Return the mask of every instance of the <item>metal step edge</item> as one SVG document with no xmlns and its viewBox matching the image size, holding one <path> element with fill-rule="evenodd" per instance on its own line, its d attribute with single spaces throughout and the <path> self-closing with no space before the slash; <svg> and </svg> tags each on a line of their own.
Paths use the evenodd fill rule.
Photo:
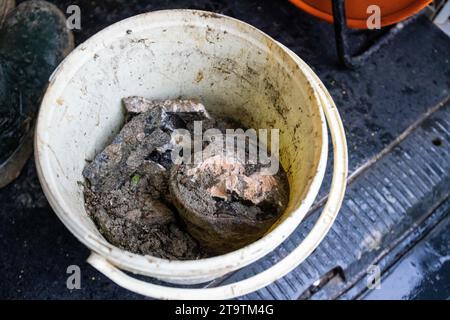
<svg viewBox="0 0 450 320">
<path fill-rule="evenodd" d="M 331 231 L 312 255 L 288 275 L 268 286 L 254 293 L 241 297 L 241 299 L 296 299 L 331 270 L 341 268 L 345 279 L 343 287 L 350 287 L 363 276 L 368 266 L 408 230 L 415 222 L 420 221 L 434 203 L 442 201 L 447 195 L 450 183 L 450 105 L 448 103 L 426 120 L 388 154 L 376 162 L 349 185 L 342 209 Z M 221 283 L 229 283 L 243 279 L 260 272 L 279 260 L 291 251 L 293 247 L 301 241 L 310 229 L 318 215 L 318 210 L 304 221 L 288 240 L 266 257 L 226 277 Z M 441 145 L 436 146 L 433 142 L 438 137 Z M 221 284 L 215 281 L 214 286 Z"/>
</svg>

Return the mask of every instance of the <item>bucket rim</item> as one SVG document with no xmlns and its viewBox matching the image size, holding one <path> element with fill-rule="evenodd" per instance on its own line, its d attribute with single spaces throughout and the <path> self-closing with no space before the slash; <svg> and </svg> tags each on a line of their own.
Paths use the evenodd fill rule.
<svg viewBox="0 0 450 320">
<path fill-rule="evenodd" d="M 419 12 L 432 2 L 432 0 L 413 0 L 415 1 L 410 1 L 411 3 L 400 10 L 395 12 L 390 12 L 385 15 L 381 16 L 381 27 L 388 26 L 402 21 Z M 329 23 L 333 23 L 333 17 L 332 13 L 319 6 L 315 6 L 311 5 L 308 1 L 302 0 L 288 0 L 297 7 L 301 9 L 311 15 L 323 20 L 327 21 Z M 362 29 L 368 29 L 366 19 L 360 19 L 352 17 L 347 14 L 347 24 L 349 28 Z M 379 0 L 378 2 L 384 2 Z"/>
</svg>

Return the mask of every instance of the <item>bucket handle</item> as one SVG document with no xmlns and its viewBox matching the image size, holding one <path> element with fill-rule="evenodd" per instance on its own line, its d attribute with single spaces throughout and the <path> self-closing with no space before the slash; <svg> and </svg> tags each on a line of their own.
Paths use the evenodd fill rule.
<svg viewBox="0 0 450 320">
<path fill-rule="evenodd" d="M 331 103 L 322 103 L 325 116 L 329 127 L 333 145 L 334 158 L 333 163 L 333 176 L 329 196 L 321 214 L 312 229 L 302 242 L 295 249 L 279 262 L 262 272 L 249 278 L 237 282 L 216 287 L 204 288 L 179 288 L 153 284 L 133 278 L 122 271 L 98 254 L 93 252 L 87 260 L 92 266 L 121 287 L 142 295 L 160 299 L 199 299 L 203 300 L 214 299 L 229 299 L 244 295 L 260 289 L 281 278 L 297 267 L 302 262 L 313 252 L 323 239 L 331 227 L 336 218 L 344 197 L 348 167 L 346 139 L 343 125 L 336 107 L 332 99 L 328 99 Z M 313 72 L 316 83 L 324 89 L 323 84 Z M 309 69 L 305 63 L 291 52 L 298 62 Z M 321 100 L 325 99 L 326 90 L 320 90 Z"/>
</svg>

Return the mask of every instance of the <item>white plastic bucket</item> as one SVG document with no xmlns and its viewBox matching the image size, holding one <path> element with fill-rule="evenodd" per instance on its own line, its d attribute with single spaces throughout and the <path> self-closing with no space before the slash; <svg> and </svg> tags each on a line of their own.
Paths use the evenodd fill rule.
<svg viewBox="0 0 450 320">
<path fill-rule="evenodd" d="M 121 286 L 148 296 L 170 299 L 214 299 L 229 298 L 245 294 L 271 283 L 299 264 L 315 249 L 331 226 L 337 214 L 344 194 L 347 171 L 347 158 L 345 136 L 337 110 L 323 85 L 306 64 L 290 51 L 254 27 L 232 18 L 207 12 L 191 10 L 165 10 L 135 16 L 115 24 L 101 31 L 79 46 L 65 59 L 52 76 L 40 110 L 35 137 L 35 155 L 38 173 L 44 191 L 54 211 L 70 231 L 94 253 L 87 261 Z M 92 159 L 120 129 L 124 120 L 121 99 L 132 94 L 155 99 L 175 98 L 180 96 L 200 98 L 209 110 L 235 118 L 249 128 L 280 128 L 280 161 L 287 172 L 291 190 L 288 208 L 276 225 L 261 239 L 243 248 L 227 254 L 205 259 L 186 261 L 173 261 L 130 253 L 108 243 L 101 235 L 85 211 L 81 182 L 86 159 Z M 237 283 L 216 288 L 190 289 L 161 286 L 134 279 L 116 268 L 174 283 L 191 284 L 211 280 L 243 267 L 267 254 L 283 242 L 295 229 L 309 210 L 317 194 L 323 178 L 327 159 L 328 141 L 324 113 L 327 119 L 334 148 L 333 180 L 327 205 L 312 231 L 292 253 L 275 266 L 260 274 Z"/>
</svg>

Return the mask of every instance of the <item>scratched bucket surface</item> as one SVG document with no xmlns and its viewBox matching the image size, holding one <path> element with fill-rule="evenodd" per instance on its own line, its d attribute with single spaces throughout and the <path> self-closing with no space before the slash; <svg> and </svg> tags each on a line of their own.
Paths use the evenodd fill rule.
<svg viewBox="0 0 450 320">
<path fill-rule="evenodd" d="M 65 59 L 52 76 L 40 110 L 35 137 L 35 155 L 39 177 L 45 193 L 56 214 L 74 235 L 100 257 L 109 263 L 122 269 L 174 283 L 192 284 L 208 281 L 243 267 L 269 253 L 291 234 L 302 220 L 315 199 L 323 178 L 327 157 L 327 129 L 316 86 L 308 68 L 303 68 L 289 52 L 268 36 L 251 26 L 235 19 L 211 13 L 191 10 L 165 10 L 135 16 L 114 24 L 98 33 L 79 46 Z M 82 186 L 82 171 L 87 159 L 91 159 L 108 144 L 124 123 L 124 114 L 121 99 L 132 94 L 153 99 L 199 98 L 210 111 L 237 119 L 247 128 L 280 128 L 280 160 L 288 175 L 291 190 L 288 208 L 278 222 L 264 237 L 245 247 L 227 254 L 206 259 L 183 261 L 173 261 L 130 253 L 107 243 L 85 211 Z"/>
</svg>

